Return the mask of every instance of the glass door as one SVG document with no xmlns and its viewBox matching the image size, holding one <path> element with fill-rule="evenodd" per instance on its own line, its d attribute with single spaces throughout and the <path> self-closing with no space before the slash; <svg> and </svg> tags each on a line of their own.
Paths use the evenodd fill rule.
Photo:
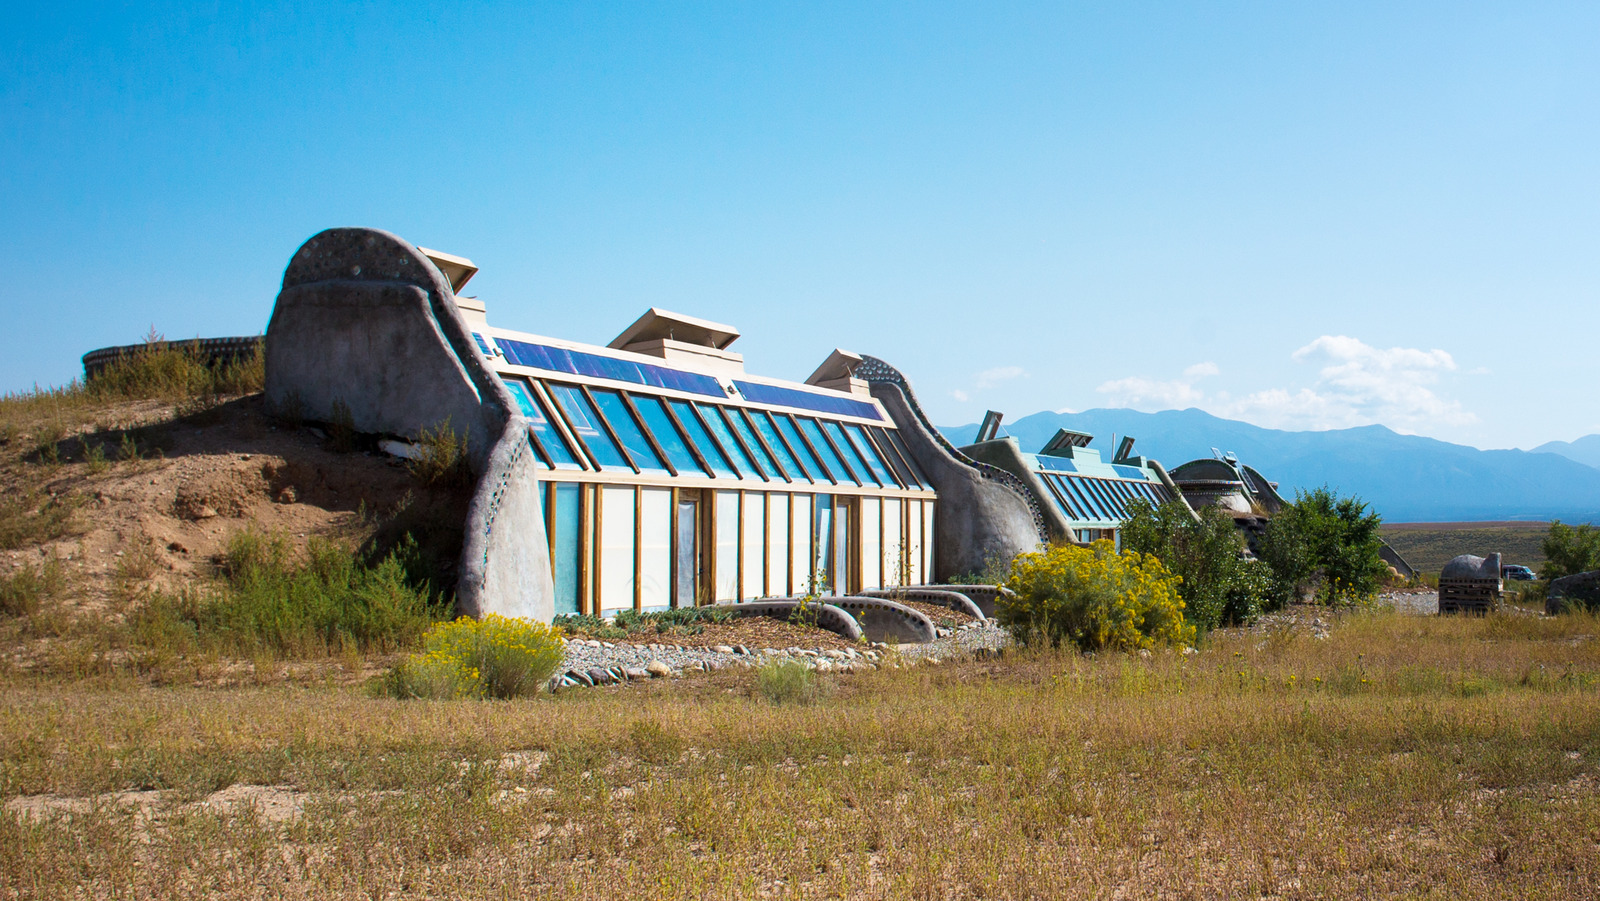
<svg viewBox="0 0 1600 901">
<path fill-rule="evenodd" d="M 674 555 L 675 579 L 672 607 L 695 607 L 700 601 L 700 530 L 699 499 L 684 493 L 680 494 L 676 512 L 676 533 Z"/>
</svg>

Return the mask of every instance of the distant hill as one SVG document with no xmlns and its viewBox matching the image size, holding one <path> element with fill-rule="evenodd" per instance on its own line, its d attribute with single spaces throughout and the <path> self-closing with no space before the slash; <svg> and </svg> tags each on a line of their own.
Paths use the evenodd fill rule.
<svg viewBox="0 0 1600 901">
<path fill-rule="evenodd" d="M 1592 467 L 1600 468 L 1600 435 L 1589 435 L 1571 442 L 1559 441 L 1548 442 L 1533 449 L 1532 453 L 1551 453 L 1560 455 Z"/>
<path fill-rule="evenodd" d="M 1570 522 L 1600 521 L 1600 470 L 1556 453 L 1479 449 L 1416 436 L 1405 436 L 1379 425 L 1331 431 L 1296 432 L 1268 429 L 1190 409 L 1149 413 L 1118 409 L 1098 409 L 1072 414 L 1041 412 L 1004 424 L 1002 433 L 1018 438 L 1024 451 L 1037 451 L 1061 427 L 1095 434 L 1095 446 L 1109 458 L 1113 435 L 1136 437 L 1135 452 L 1161 461 L 1169 469 L 1193 459 L 1212 456 L 1212 447 L 1231 452 L 1280 485 L 1280 492 L 1292 499 L 1296 490 L 1327 485 L 1368 501 L 1387 521 L 1408 522 L 1560 519 Z M 977 424 L 940 429 L 957 445 L 971 443 Z"/>
</svg>

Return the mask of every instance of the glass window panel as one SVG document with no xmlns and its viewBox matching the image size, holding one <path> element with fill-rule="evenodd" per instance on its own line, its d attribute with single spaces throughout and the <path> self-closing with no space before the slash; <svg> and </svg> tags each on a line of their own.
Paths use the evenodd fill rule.
<svg viewBox="0 0 1600 901">
<path fill-rule="evenodd" d="M 792 479 L 806 481 L 809 477 L 796 458 L 780 438 L 776 429 L 765 412 L 745 410 L 757 431 L 778 458 L 779 462 Z"/>
<path fill-rule="evenodd" d="M 839 453 L 847 457 L 846 461 L 856 474 L 863 485 L 868 484 L 866 479 L 870 479 L 875 483 L 880 485 L 884 483 L 877 479 L 876 475 L 868 466 L 838 423 L 830 421 L 823 421 L 823 425 L 829 435 L 834 441 Z"/>
<path fill-rule="evenodd" d="M 768 519 L 767 523 L 768 537 L 767 559 L 768 563 L 767 592 L 768 596 L 786 596 L 790 594 L 789 569 L 790 554 L 789 543 L 789 529 L 790 523 L 789 496 L 784 494 L 768 495 Z"/>
<path fill-rule="evenodd" d="M 635 564 L 635 489 L 627 486 L 600 486 L 601 514 L 600 558 L 600 606 L 603 614 L 634 608 Z"/>
<path fill-rule="evenodd" d="M 757 456 L 757 460 L 769 475 L 776 479 L 781 479 L 783 472 L 771 455 L 763 447 L 749 424 L 737 409 L 721 408 L 720 412 L 726 415 L 738 437 L 742 439 L 751 452 Z"/>
<path fill-rule="evenodd" d="M 717 491 L 715 501 L 715 600 L 740 600 L 739 563 L 740 515 L 740 496 L 738 491 Z"/>
<path fill-rule="evenodd" d="M 580 469 L 584 468 L 547 416 L 543 404 L 532 394 L 527 385 L 519 380 L 503 379 L 518 406 L 520 413 L 531 422 L 530 428 L 539 443 L 550 456 L 558 469 Z"/>
<path fill-rule="evenodd" d="M 639 533 L 640 539 L 638 576 L 640 585 L 641 605 L 644 610 L 664 610 L 670 607 L 672 490 L 664 488 L 641 488 L 639 492 Z"/>
<path fill-rule="evenodd" d="M 672 411 L 688 433 L 691 440 L 704 458 L 715 476 L 726 478 L 738 478 L 724 453 L 696 415 L 689 403 L 678 400 L 669 400 Z"/>
<path fill-rule="evenodd" d="M 747 492 L 742 495 L 742 538 L 741 543 L 742 597 L 748 599 L 760 598 L 766 594 L 764 586 L 765 574 L 765 544 L 764 539 L 765 517 L 765 493 Z"/>
<path fill-rule="evenodd" d="M 861 556 L 861 590 L 868 590 L 884 587 L 881 566 L 880 504 L 876 497 L 867 497 L 860 500 Z"/>
<path fill-rule="evenodd" d="M 847 424 L 843 428 L 848 434 L 858 454 L 866 463 L 881 485 L 892 487 L 898 487 L 897 481 L 891 472 L 886 462 L 882 460 L 875 446 L 859 425 Z"/>
<path fill-rule="evenodd" d="M 580 542 L 580 484 L 565 483 L 553 483 L 555 508 L 552 523 L 553 540 L 552 569 L 555 593 L 555 613 L 577 613 L 579 600 Z"/>
<path fill-rule="evenodd" d="M 882 429 L 868 429 L 866 434 L 873 439 L 880 456 L 889 466 L 893 473 L 903 486 L 909 488 L 920 488 L 919 480 L 906 468 L 906 464 L 888 439 L 887 431 Z"/>
<path fill-rule="evenodd" d="M 834 545 L 832 496 L 819 494 L 814 501 L 814 526 L 813 531 L 815 554 L 813 565 L 813 589 L 818 594 L 839 594 L 834 590 L 833 569 L 833 553 Z"/>
<path fill-rule="evenodd" d="M 581 392 L 572 386 L 554 384 L 546 386 L 566 414 L 573 431 L 598 461 L 602 470 L 633 472 L 620 450 L 600 426 L 598 415 Z"/>
<path fill-rule="evenodd" d="M 926 490 L 931 490 L 932 486 L 921 472 L 916 462 L 912 457 L 904 441 L 896 430 L 885 429 L 883 432 L 899 452 L 905 463 L 910 469 L 919 487 Z"/>
<path fill-rule="evenodd" d="M 1060 477 L 1060 484 L 1066 487 L 1072 497 L 1076 499 L 1083 514 L 1082 519 L 1089 520 L 1096 520 L 1104 518 L 1096 503 L 1087 492 L 1083 490 L 1080 479 L 1064 477 Z"/>
<path fill-rule="evenodd" d="M 1092 492 L 1100 503 L 1100 507 L 1106 519 L 1115 519 L 1115 505 L 1100 483 L 1093 479 L 1084 479 L 1081 484 Z"/>
<path fill-rule="evenodd" d="M 705 423 L 721 445 L 733 458 L 744 479 L 760 479 L 760 471 L 734 438 L 733 434 L 717 408 L 709 405 L 697 405 L 698 410 L 703 414 Z"/>
<path fill-rule="evenodd" d="M 633 395 L 632 399 L 646 425 L 679 474 L 703 474 L 704 471 L 673 424 L 659 398 Z"/>
<path fill-rule="evenodd" d="M 906 539 L 908 550 L 907 558 L 910 569 L 909 584 L 916 585 L 926 584 L 927 580 L 923 568 L 922 538 L 923 532 L 922 518 L 923 506 L 919 500 L 906 501 L 907 520 Z"/>
<path fill-rule="evenodd" d="M 779 430 L 788 441 L 795 454 L 799 456 L 800 462 L 813 482 L 831 480 L 822 464 L 807 446 L 793 420 L 788 416 L 781 414 L 771 414 Z"/>
<path fill-rule="evenodd" d="M 1057 480 L 1050 476 L 1040 476 L 1041 480 L 1049 490 L 1065 515 L 1069 520 L 1082 518 L 1075 509 L 1064 487 L 1059 484 Z"/>
<path fill-rule="evenodd" d="M 642 471 L 663 473 L 667 471 L 629 411 L 622 397 L 613 390 L 595 389 L 593 393 L 596 403 L 637 467 Z"/>
<path fill-rule="evenodd" d="M 817 421 L 812 419 L 796 417 L 796 421 L 816 452 L 823 457 L 823 461 L 831 471 L 835 482 L 842 484 L 857 484 L 850 469 L 845 466 L 844 462 L 828 443 Z"/>
<path fill-rule="evenodd" d="M 812 594 L 812 548 L 811 541 L 813 496 L 803 495 L 793 495 L 791 502 L 791 585 L 790 594 Z"/>
<path fill-rule="evenodd" d="M 923 556 L 923 583 L 931 583 L 935 578 L 933 561 L 934 543 L 935 513 L 936 506 L 934 501 L 925 501 L 923 505 L 923 540 L 922 544 Z"/>
<path fill-rule="evenodd" d="M 885 498 L 882 503 L 883 579 L 885 587 L 900 587 L 906 585 L 907 549 L 903 541 L 901 512 L 902 506 L 900 499 Z"/>
</svg>

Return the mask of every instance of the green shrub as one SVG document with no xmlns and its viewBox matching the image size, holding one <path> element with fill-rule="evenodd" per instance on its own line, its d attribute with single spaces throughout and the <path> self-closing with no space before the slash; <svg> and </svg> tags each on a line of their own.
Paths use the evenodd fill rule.
<svg viewBox="0 0 1600 901">
<path fill-rule="evenodd" d="M 413 580 L 415 543 L 408 541 L 370 566 L 344 547 L 330 541 L 312 539 L 305 562 L 297 562 L 286 538 L 247 532 L 234 536 L 222 558 L 223 582 L 217 586 L 176 595 L 153 594 L 135 615 L 149 621 L 144 625 L 186 623 L 202 648 L 249 654 L 264 650 L 290 655 L 325 653 L 351 647 L 380 653 L 415 645 L 429 626 L 448 611 L 448 601 L 435 595 L 428 584 Z"/>
<path fill-rule="evenodd" d="M 603 639 L 625 639 L 632 635 L 693 635 L 702 633 L 706 623 L 721 623 L 732 621 L 736 612 L 725 606 L 707 605 L 703 606 L 644 612 L 622 610 L 616 613 L 610 622 L 590 614 L 561 614 L 553 618 L 553 625 L 571 634 L 581 633 Z"/>
<path fill-rule="evenodd" d="M 152 398 L 173 399 L 253 393 L 262 390 L 264 383 L 264 344 L 259 342 L 250 356 L 216 366 L 210 365 L 197 342 L 168 342 L 152 328 L 141 347 L 113 361 L 79 389 L 89 396 L 98 399 L 137 399 Z"/>
<path fill-rule="evenodd" d="M 805 704 L 815 701 L 819 697 L 820 683 L 815 671 L 796 661 L 771 661 L 761 666 L 757 673 L 757 685 L 761 695 L 774 704 L 796 703 Z"/>
<path fill-rule="evenodd" d="M 1020 643 L 1058 646 L 1070 644 L 1086 650 L 1148 648 L 1157 644 L 1186 645 L 1194 641 L 1195 627 L 1185 621 L 1178 577 L 1168 571 L 1159 558 L 1134 551 L 1117 552 L 1109 540 L 1097 541 L 1087 548 L 1057 545 L 1039 552 L 1021 554 L 1013 560 L 1007 585 L 1016 596 L 997 598 L 996 617 Z"/>
<path fill-rule="evenodd" d="M 1157 506 L 1139 499 L 1129 504 L 1130 518 L 1123 524 L 1122 547 L 1158 557 L 1181 581 L 1178 591 L 1185 604 L 1185 617 L 1201 634 L 1222 625 L 1247 623 L 1257 619 L 1270 596 L 1270 578 L 1266 567 L 1244 555 L 1245 542 L 1229 516 L 1217 506 L 1203 506 L 1197 519 L 1181 501 L 1169 501 Z"/>
<path fill-rule="evenodd" d="M 38 567 L 25 564 L 9 575 L 0 577 L 0 615 L 16 617 L 30 615 L 38 611 L 41 601 L 60 592 L 65 583 L 65 572 L 58 558 L 51 557 Z"/>
<path fill-rule="evenodd" d="M 1600 532 L 1587 523 L 1573 527 L 1556 520 L 1551 522 L 1542 546 L 1547 562 L 1542 575 L 1547 581 L 1600 568 Z"/>
<path fill-rule="evenodd" d="M 1274 601 L 1282 603 L 1297 599 L 1303 589 L 1311 589 L 1318 602 L 1333 605 L 1354 605 L 1372 601 L 1390 573 L 1380 554 L 1382 543 L 1378 530 L 1382 519 L 1356 497 L 1340 497 L 1326 487 L 1298 494 L 1295 503 L 1285 505 L 1270 521 L 1260 543 L 1260 557 L 1272 569 Z"/>
<path fill-rule="evenodd" d="M 16 493 L 0 498 L 0 550 L 10 550 L 43 543 L 75 532 L 74 514 L 83 499 L 70 496 L 52 497 L 41 500 L 38 493 Z"/>
<path fill-rule="evenodd" d="M 535 695 L 560 665 L 566 652 L 557 629 L 541 623 L 491 614 L 477 620 L 463 617 L 453 622 L 436 624 L 424 637 L 425 651 L 396 666 L 384 679 L 385 693 L 398 698 L 515 698 Z"/>
<path fill-rule="evenodd" d="M 465 435 L 456 435 L 447 420 L 435 428 L 423 428 L 419 435 L 416 454 L 408 463 L 408 469 L 419 482 L 426 486 L 463 488 L 472 486 L 473 479 L 467 452 L 467 440 Z"/>
</svg>

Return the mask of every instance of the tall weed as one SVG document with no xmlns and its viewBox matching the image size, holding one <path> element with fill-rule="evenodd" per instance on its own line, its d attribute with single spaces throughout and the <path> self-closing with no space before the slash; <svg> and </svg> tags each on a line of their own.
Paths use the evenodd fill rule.
<svg viewBox="0 0 1600 901">
<path fill-rule="evenodd" d="M 295 560 L 286 538 L 247 532 L 235 537 L 223 556 L 223 583 L 213 588 L 177 594 L 154 594 L 136 615 L 150 635 L 189 636 L 204 649 L 246 654 L 267 651 L 290 656 L 325 654 L 353 646 L 367 652 L 387 652 L 415 644 L 431 624 L 448 612 L 448 602 L 434 595 L 428 583 L 416 584 L 410 577 L 416 543 L 407 541 L 371 565 L 335 542 L 313 538 L 303 563 Z"/>
</svg>

